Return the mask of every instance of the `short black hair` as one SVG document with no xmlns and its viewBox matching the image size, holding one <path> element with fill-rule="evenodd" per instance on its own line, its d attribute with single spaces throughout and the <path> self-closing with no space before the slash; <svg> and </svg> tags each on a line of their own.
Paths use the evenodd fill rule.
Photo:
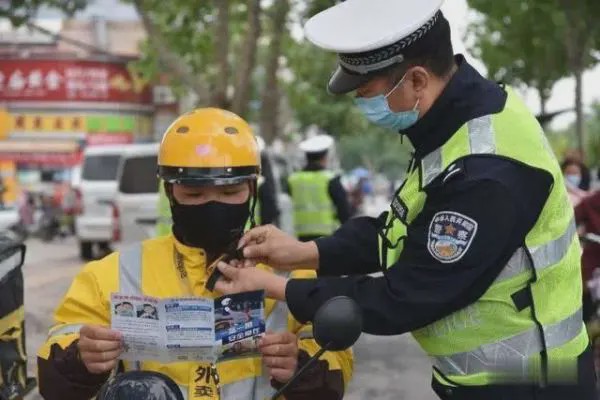
<svg viewBox="0 0 600 400">
<path fill-rule="evenodd" d="M 317 162 L 321 160 L 328 154 L 328 150 L 324 150 L 326 151 L 318 152 L 306 153 L 306 156 L 307 162 L 312 163 Z"/>
<path fill-rule="evenodd" d="M 440 78 L 446 78 L 452 70 L 455 63 L 454 58 L 454 51 L 451 40 L 451 30 L 448 20 L 441 14 L 436 24 L 414 45 L 407 48 L 404 53 L 404 61 L 398 64 L 393 65 L 381 71 L 380 74 L 392 77 L 395 80 L 400 79 L 406 72 L 410 68 L 416 66 L 424 67 L 436 76 Z"/>
<path fill-rule="evenodd" d="M 578 167 L 583 171 L 584 166 L 583 163 L 573 158 L 566 157 L 561 164 L 561 171 L 564 172 L 569 166 L 574 165 Z"/>
</svg>

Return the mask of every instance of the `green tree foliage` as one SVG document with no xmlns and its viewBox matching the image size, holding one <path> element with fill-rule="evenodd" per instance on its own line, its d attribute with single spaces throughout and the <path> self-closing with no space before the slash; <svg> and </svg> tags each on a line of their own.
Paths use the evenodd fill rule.
<svg viewBox="0 0 600 400">
<path fill-rule="evenodd" d="M 471 23 L 467 32 L 468 37 L 473 38 L 471 50 L 474 55 L 482 60 L 488 68 L 490 77 L 510 84 L 523 85 L 536 89 L 540 97 L 542 114 L 546 111 L 545 105 L 556 82 L 569 74 L 567 50 L 564 38 L 566 21 L 553 0 L 528 0 L 504 2 L 481 0 L 468 0 L 468 5 L 481 14 Z"/>
<path fill-rule="evenodd" d="M 588 132 L 588 139 L 586 149 L 586 157 L 588 164 L 596 166 L 600 164 L 600 102 L 597 102 L 592 105 L 591 110 L 586 120 L 586 132 Z"/>
<path fill-rule="evenodd" d="M 158 0 L 132 0 L 145 25 L 149 38 L 143 45 L 143 56 L 137 67 L 148 77 L 155 78 L 162 72 L 166 72 L 173 78 L 171 84 L 183 91 L 191 91 L 196 93 L 200 103 L 208 102 L 215 98 L 214 90 L 223 74 L 228 78 L 229 73 L 218 68 L 217 49 L 220 39 L 216 29 L 218 16 L 218 10 L 213 1 L 197 0 L 172 0 L 167 2 Z M 229 12 L 225 15 L 227 27 L 226 34 L 231 42 L 228 46 L 231 50 L 240 44 L 246 8 L 242 1 L 227 1 Z M 229 51 L 230 65 L 237 60 L 234 51 Z"/>
<path fill-rule="evenodd" d="M 386 174 L 391 179 L 397 179 L 402 176 L 404 169 L 408 163 L 410 146 L 407 141 L 403 141 L 399 135 L 384 129 L 379 128 L 368 122 L 355 105 L 351 95 L 334 96 L 327 92 L 327 84 L 337 65 L 337 55 L 318 48 L 306 40 L 297 40 L 288 36 L 284 52 L 293 79 L 285 87 L 287 96 L 301 130 L 314 124 L 339 139 L 340 154 L 342 166 L 347 170 L 360 166 L 364 166 L 375 172 Z M 307 3 L 298 23 L 304 23 L 308 18 L 334 4 L 334 0 L 312 0 Z"/>
<path fill-rule="evenodd" d="M 518 0 L 507 2 L 480 0 L 467 0 L 470 7 L 480 13 L 480 18 L 471 24 L 468 32 L 473 38 L 471 49 L 476 57 L 481 58 L 488 67 L 492 77 L 512 83 L 525 85 L 536 89 L 540 95 L 542 115 L 547 111 L 545 106 L 555 82 L 564 77 L 571 75 L 575 78 L 575 99 L 576 123 L 574 132 L 579 149 L 584 149 L 586 141 L 584 134 L 583 86 L 582 81 L 583 72 L 600 61 L 597 52 L 600 47 L 600 26 L 597 22 L 600 18 L 600 2 L 595 0 Z"/>
<path fill-rule="evenodd" d="M 584 120 L 583 97 L 583 74 L 586 69 L 600 62 L 596 52 L 600 47 L 600 26 L 597 22 L 600 18 L 600 2 L 596 0 L 553 0 L 562 12 L 566 21 L 565 38 L 570 69 L 575 81 L 575 101 L 576 121 L 575 130 L 578 140 L 578 148 L 584 154 L 587 141 Z"/>
<path fill-rule="evenodd" d="M 392 181 L 403 178 L 410 159 L 410 145 L 405 141 L 403 141 L 399 135 L 390 131 L 385 132 L 368 132 L 346 135 L 339 138 L 339 144 L 341 163 L 342 167 L 347 171 L 359 166 L 363 166 L 373 172 L 382 174 Z"/>
<path fill-rule="evenodd" d="M 600 163 L 600 102 L 595 102 L 590 108 L 588 113 L 584 115 L 585 129 L 588 134 L 586 138 L 585 149 L 586 162 L 592 166 L 598 166 Z M 552 131 L 548 132 L 548 137 L 557 157 L 561 160 L 569 151 L 578 147 L 578 141 L 575 134 L 576 128 L 576 123 L 574 123 L 567 128 L 563 130 Z"/>
<path fill-rule="evenodd" d="M 36 12 L 42 7 L 56 8 L 62 11 L 68 15 L 72 15 L 76 12 L 86 7 L 90 0 L 9 0 L 0 2 L 0 18 L 8 18 L 14 26 L 19 26 L 28 22 L 35 17 Z"/>
</svg>

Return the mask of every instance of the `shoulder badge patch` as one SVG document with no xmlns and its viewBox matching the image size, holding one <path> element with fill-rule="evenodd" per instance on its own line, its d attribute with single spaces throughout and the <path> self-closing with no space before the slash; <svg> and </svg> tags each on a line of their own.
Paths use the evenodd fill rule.
<svg viewBox="0 0 600 400">
<path fill-rule="evenodd" d="M 449 211 L 443 211 L 435 214 L 430 225 L 428 235 L 428 251 L 433 257 L 442 263 L 452 263 L 461 259 L 467 252 L 476 234 L 478 225 L 476 221 L 460 213 Z"/>
</svg>

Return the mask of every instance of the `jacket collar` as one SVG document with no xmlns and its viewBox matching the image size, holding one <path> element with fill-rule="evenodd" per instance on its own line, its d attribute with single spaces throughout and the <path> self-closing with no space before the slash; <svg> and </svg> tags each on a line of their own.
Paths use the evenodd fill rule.
<svg viewBox="0 0 600 400">
<path fill-rule="evenodd" d="M 178 241 L 176 237 L 172 233 L 171 236 L 175 249 L 183 258 L 184 263 L 187 268 L 192 268 L 201 270 L 205 272 L 207 265 L 206 266 L 207 258 L 206 252 L 202 249 L 188 246 Z"/>
<path fill-rule="evenodd" d="M 482 77 L 465 59 L 463 55 L 456 55 L 455 59 L 458 69 L 450 80 L 441 94 L 426 114 L 422 116 L 416 124 L 401 133 L 407 136 L 415 150 L 415 158 L 420 159 L 443 145 L 467 122 L 472 119 L 502 111 L 506 101 L 507 94 L 501 86 Z"/>
</svg>

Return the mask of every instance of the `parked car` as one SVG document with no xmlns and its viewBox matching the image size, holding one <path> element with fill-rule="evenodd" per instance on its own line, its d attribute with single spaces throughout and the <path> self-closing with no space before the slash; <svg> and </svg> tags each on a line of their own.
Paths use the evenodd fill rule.
<svg viewBox="0 0 600 400">
<path fill-rule="evenodd" d="M 0 234 L 5 233 L 12 230 L 19 225 L 19 216 L 18 211 L 14 206 L 9 208 L 0 208 Z"/>
<path fill-rule="evenodd" d="M 155 227 L 158 211 L 158 195 L 157 160 L 159 146 L 158 142 L 150 144 L 127 145 L 122 155 L 117 175 L 118 187 L 116 196 L 112 211 L 113 241 L 122 244 L 127 244 L 143 240 L 155 236 Z"/>
<path fill-rule="evenodd" d="M 94 250 L 96 245 L 103 254 L 109 251 L 113 233 L 112 226 L 112 206 L 117 190 L 117 175 L 120 159 L 126 146 L 110 146 L 93 146 L 86 148 L 79 183 L 75 189 L 79 205 L 75 223 L 76 235 L 78 239 L 81 259 L 88 260 L 94 258 Z"/>
</svg>

